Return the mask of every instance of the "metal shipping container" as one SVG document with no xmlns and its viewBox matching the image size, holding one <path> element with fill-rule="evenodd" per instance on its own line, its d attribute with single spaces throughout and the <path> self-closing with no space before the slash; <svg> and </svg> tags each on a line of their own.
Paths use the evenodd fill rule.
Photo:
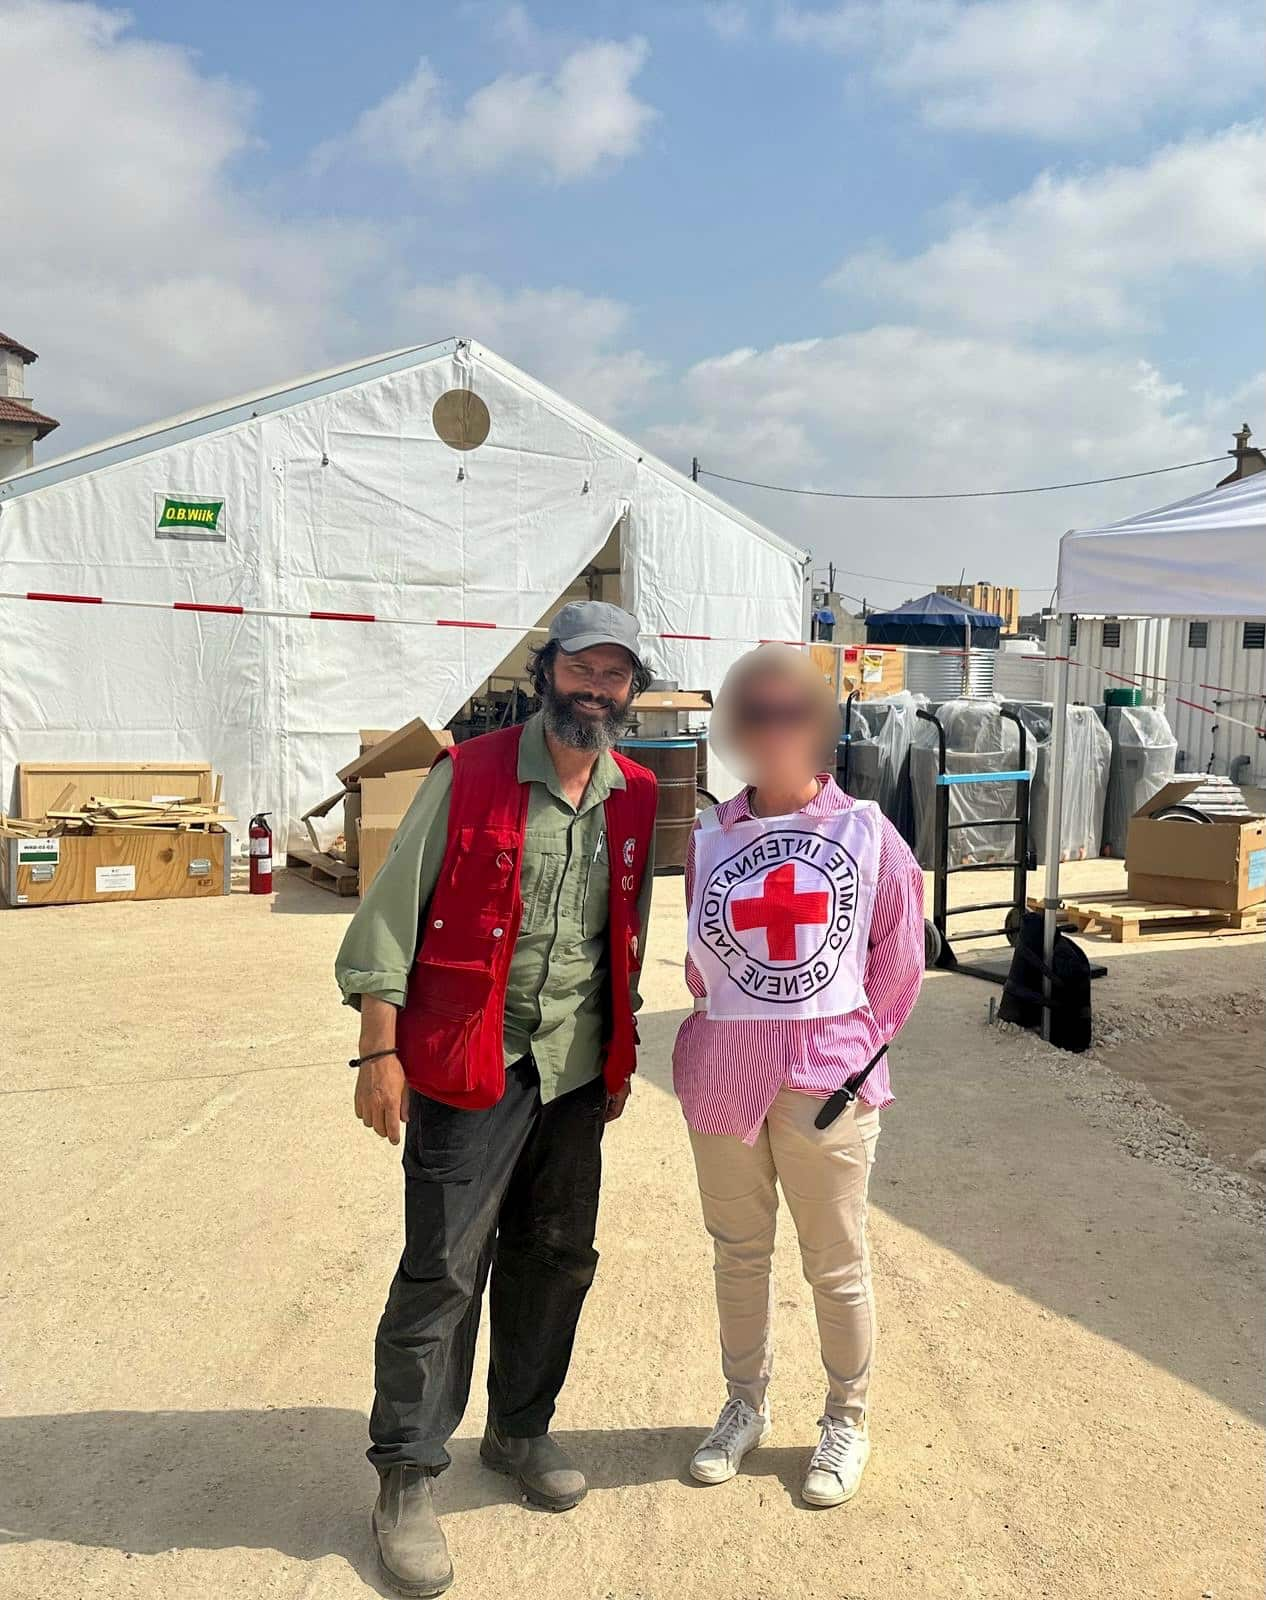
<svg viewBox="0 0 1266 1600">
<path fill-rule="evenodd" d="M 1179 746 L 1179 770 L 1217 773 L 1243 783 L 1266 786 L 1266 743 L 1243 721 L 1266 726 L 1266 650 L 1262 623 L 1185 617 L 1170 620 L 1166 673 L 1174 682 L 1167 697 L 1167 714 Z M 1237 723 L 1195 708 L 1201 704 L 1234 717 Z"/>
</svg>

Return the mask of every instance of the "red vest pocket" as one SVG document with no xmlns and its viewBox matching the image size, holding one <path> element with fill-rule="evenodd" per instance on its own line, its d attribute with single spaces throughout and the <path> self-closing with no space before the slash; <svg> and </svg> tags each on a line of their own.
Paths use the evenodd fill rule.
<svg viewBox="0 0 1266 1600">
<path fill-rule="evenodd" d="M 477 1087 L 479 1050 L 475 1047 L 493 989 L 492 971 L 458 967 L 419 959 L 412 975 L 408 1004 L 399 1014 L 397 1024 L 400 1052 L 410 1069 L 410 1077 L 425 1093 L 466 1093 Z"/>
</svg>

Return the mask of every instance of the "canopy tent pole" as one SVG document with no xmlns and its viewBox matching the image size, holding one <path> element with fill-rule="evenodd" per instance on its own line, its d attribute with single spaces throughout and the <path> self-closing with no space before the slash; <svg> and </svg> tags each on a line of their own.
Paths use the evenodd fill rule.
<svg viewBox="0 0 1266 1600">
<path fill-rule="evenodd" d="M 1066 746 L 1071 615 L 1063 612 L 1058 618 L 1056 650 L 1057 674 L 1053 710 L 1053 724 L 1048 785 L 1048 806 L 1045 837 L 1045 878 L 1043 938 L 1043 1006 L 1041 1026 L 1042 1038 L 1049 1041 L 1051 1028 L 1050 1002 L 1052 986 L 1051 977 L 1058 911 L 1062 841 L 1062 803 Z"/>
</svg>

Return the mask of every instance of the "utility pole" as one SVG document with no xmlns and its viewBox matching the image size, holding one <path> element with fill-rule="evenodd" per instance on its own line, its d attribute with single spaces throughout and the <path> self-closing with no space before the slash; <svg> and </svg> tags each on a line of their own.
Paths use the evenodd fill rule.
<svg viewBox="0 0 1266 1600">
<path fill-rule="evenodd" d="M 691 467 L 691 478 L 693 482 L 698 483 L 700 474 L 700 464 L 698 456 L 693 456 Z"/>
</svg>

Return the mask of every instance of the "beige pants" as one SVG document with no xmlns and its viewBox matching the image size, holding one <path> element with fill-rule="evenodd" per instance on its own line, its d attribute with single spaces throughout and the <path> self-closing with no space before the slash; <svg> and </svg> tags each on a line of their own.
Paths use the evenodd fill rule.
<svg viewBox="0 0 1266 1600">
<path fill-rule="evenodd" d="M 813 1289 L 822 1358 L 828 1379 L 826 1413 L 859 1423 L 864 1417 L 875 1330 L 874 1306 L 866 1234 L 866 1194 L 879 1128 L 879 1111 L 856 1102 L 824 1131 L 813 1126 L 823 1101 L 805 1093 L 783 1089 L 773 1103 L 753 1147 L 734 1137 L 691 1133 L 705 1224 L 715 1247 L 715 1277 L 723 1371 L 730 1391 L 758 1409 L 764 1403 L 772 1367 L 772 1258 L 780 1184 L 796 1225 L 805 1277 Z"/>
</svg>

